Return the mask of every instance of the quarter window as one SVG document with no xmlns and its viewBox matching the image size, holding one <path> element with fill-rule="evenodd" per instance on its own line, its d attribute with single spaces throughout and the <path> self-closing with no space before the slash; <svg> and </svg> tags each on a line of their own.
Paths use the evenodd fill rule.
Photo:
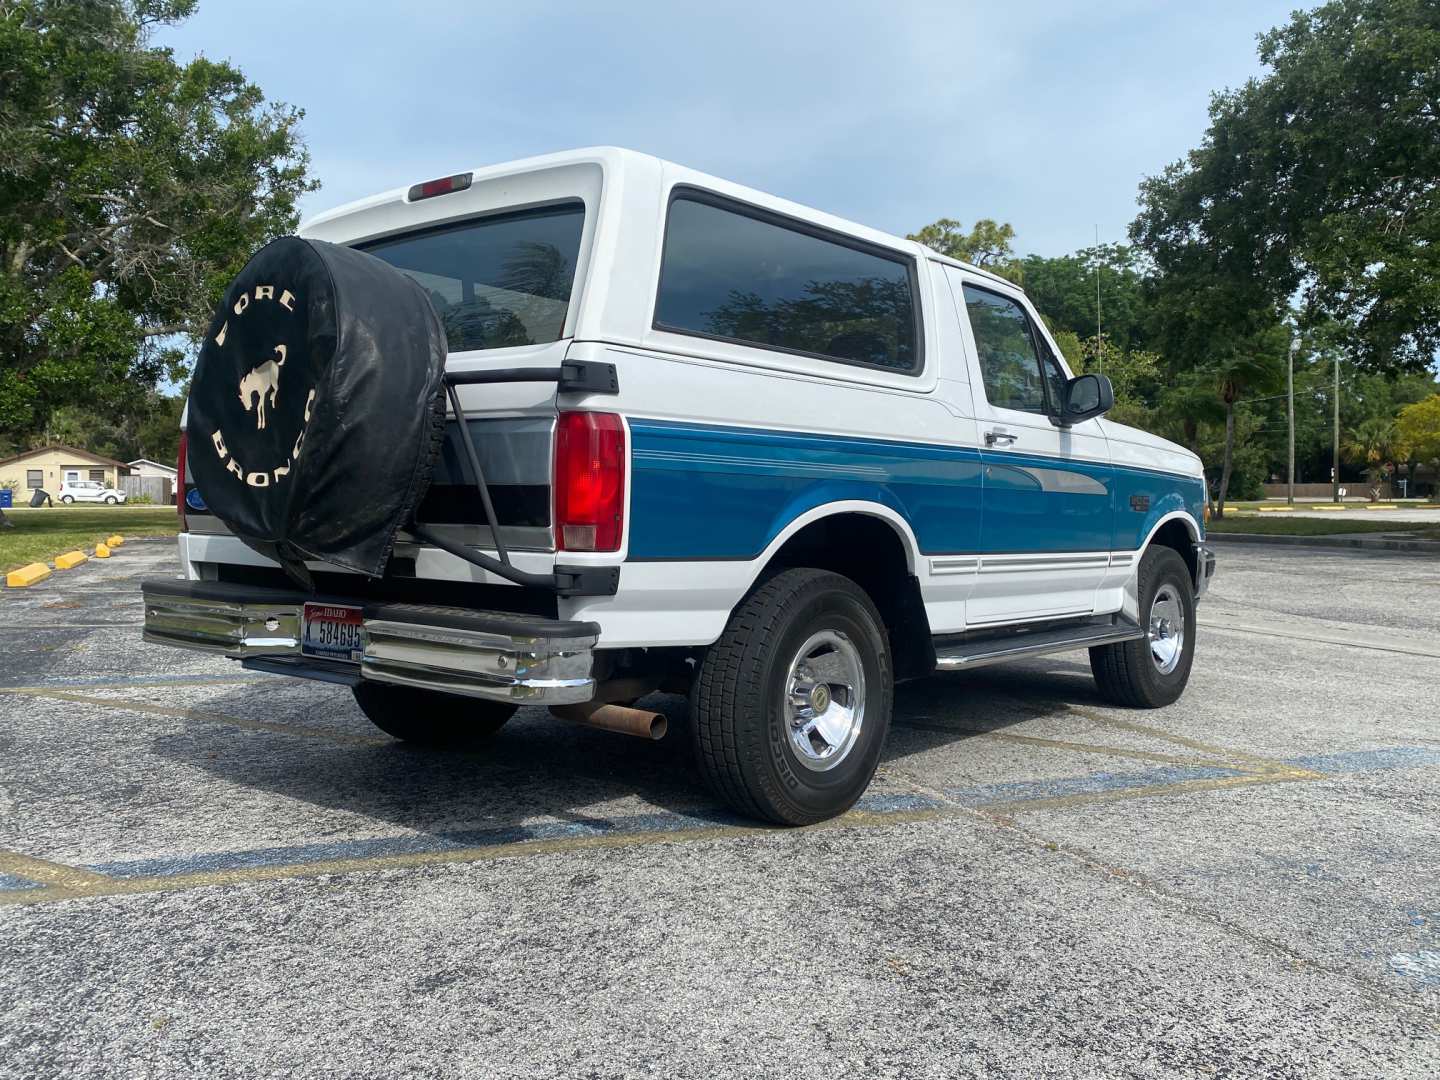
<svg viewBox="0 0 1440 1080">
<path fill-rule="evenodd" d="M 840 362 L 909 373 L 920 370 L 914 290 L 910 261 L 902 256 L 826 234 L 701 195 L 679 195 L 670 205 L 655 316 L 657 328 L 826 358 Z"/>
<path fill-rule="evenodd" d="M 963 289 L 968 314 L 975 340 L 987 402 L 996 407 L 1042 414 L 1047 412 L 1047 399 L 1041 364 L 1029 319 L 1018 303 L 1001 295 L 966 284 Z M 1053 358 L 1048 356 L 1051 380 L 1064 377 Z"/>
</svg>

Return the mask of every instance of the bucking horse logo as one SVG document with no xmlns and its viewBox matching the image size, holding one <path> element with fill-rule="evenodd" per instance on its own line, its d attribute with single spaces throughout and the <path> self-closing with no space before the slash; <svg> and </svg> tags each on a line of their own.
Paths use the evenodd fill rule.
<svg viewBox="0 0 1440 1080">
<path fill-rule="evenodd" d="M 239 397 L 247 412 L 254 408 L 257 414 L 257 430 L 265 430 L 267 401 L 272 408 L 277 402 L 280 370 L 286 362 L 287 346 L 283 345 L 274 346 L 279 359 L 266 360 L 242 378 L 239 385 Z"/>
</svg>

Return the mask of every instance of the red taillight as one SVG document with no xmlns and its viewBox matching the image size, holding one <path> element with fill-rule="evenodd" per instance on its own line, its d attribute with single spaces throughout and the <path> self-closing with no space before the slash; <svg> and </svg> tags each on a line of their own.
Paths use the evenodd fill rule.
<svg viewBox="0 0 1440 1080">
<path fill-rule="evenodd" d="M 557 547 L 563 551 L 617 551 L 620 547 L 623 528 L 626 451 L 624 425 L 619 415 L 595 412 L 567 412 L 559 414 L 556 431 L 554 500 Z"/>
<path fill-rule="evenodd" d="M 183 532 L 188 531 L 186 516 L 186 495 L 185 488 L 186 476 L 187 434 L 182 430 L 180 436 L 177 458 L 177 469 L 175 494 L 179 523 L 179 530 Z"/>
</svg>

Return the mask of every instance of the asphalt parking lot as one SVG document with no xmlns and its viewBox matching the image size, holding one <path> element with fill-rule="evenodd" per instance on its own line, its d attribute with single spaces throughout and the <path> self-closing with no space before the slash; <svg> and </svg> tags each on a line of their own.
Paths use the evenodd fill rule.
<svg viewBox="0 0 1440 1080">
<path fill-rule="evenodd" d="M 903 687 L 881 772 L 861 808 L 841 821 L 799 832 L 756 828 L 719 811 L 690 763 L 681 700 L 665 697 L 673 734 L 653 745 L 523 712 L 485 751 L 450 755 L 401 747 L 371 728 L 343 689 L 252 674 L 225 660 L 141 644 L 139 578 L 175 572 L 172 544 L 129 544 L 113 558 L 0 597 L 0 1076 L 587 1077 L 1436 1076 L 1440 1055 L 1440 560 L 1390 553 L 1227 545 L 1203 619 L 1193 680 L 1179 704 L 1151 713 L 1101 704 L 1080 653 Z"/>
</svg>

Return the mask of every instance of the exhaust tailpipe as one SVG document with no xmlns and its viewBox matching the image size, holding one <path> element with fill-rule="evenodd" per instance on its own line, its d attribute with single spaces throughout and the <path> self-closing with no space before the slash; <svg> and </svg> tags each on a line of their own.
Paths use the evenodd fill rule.
<svg viewBox="0 0 1440 1080">
<path fill-rule="evenodd" d="M 554 716 L 591 727 L 652 740 L 659 740 L 666 734 L 668 723 L 664 714 L 648 710 L 643 710 L 617 704 L 591 703 L 552 706 L 550 710 Z"/>
</svg>

